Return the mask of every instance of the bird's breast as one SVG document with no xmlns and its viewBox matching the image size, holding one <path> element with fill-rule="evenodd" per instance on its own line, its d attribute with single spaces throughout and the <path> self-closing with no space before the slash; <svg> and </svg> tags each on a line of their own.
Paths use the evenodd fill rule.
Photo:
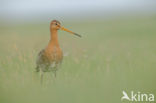
<svg viewBox="0 0 156 103">
<path fill-rule="evenodd" d="M 59 62 L 63 59 L 63 55 L 62 50 L 58 47 L 54 47 L 50 50 L 47 50 L 47 53 L 46 53 L 49 60 L 52 61 Z"/>
</svg>

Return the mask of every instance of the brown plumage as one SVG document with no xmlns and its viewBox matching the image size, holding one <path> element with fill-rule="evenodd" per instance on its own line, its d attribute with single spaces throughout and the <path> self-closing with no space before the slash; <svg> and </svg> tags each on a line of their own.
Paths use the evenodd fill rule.
<svg viewBox="0 0 156 103">
<path fill-rule="evenodd" d="M 61 49 L 59 45 L 58 38 L 58 30 L 60 29 L 71 33 L 80 37 L 81 37 L 80 35 L 73 32 L 63 27 L 61 27 L 61 25 L 59 21 L 55 20 L 53 20 L 50 24 L 50 34 L 51 32 L 50 40 L 47 47 L 41 51 L 39 52 L 38 57 L 36 63 L 37 64 L 36 71 L 39 72 L 40 70 L 41 74 L 41 81 L 42 83 L 43 76 L 43 72 L 50 72 L 50 71 L 54 72 L 56 78 L 56 72 L 58 69 L 58 67 L 61 63 L 63 58 L 63 54 Z"/>
</svg>

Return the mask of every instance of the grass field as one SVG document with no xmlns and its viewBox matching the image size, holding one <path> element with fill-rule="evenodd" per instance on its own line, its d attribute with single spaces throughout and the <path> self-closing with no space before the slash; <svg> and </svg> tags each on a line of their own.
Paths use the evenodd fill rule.
<svg viewBox="0 0 156 103">
<path fill-rule="evenodd" d="M 62 23 L 65 27 L 82 35 L 84 37 L 80 38 L 59 30 L 59 40 L 65 56 L 64 57 L 63 63 L 60 69 L 57 73 L 57 78 L 55 79 L 52 73 L 45 73 L 44 83 L 41 87 L 39 74 L 35 72 L 35 63 L 36 57 L 39 51 L 46 46 L 49 40 L 49 23 L 31 23 L 11 25 L 7 25 L 1 24 L 0 29 L 0 103 L 121 103 L 122 91 L 124 90 L 128 92 L 132 91 L 144 93 L 152 93 L 156 95 L 156 24 L 156 16 L 147 17 L 125 18 L 105 20 L 71 21 L 65 21 Z"/>
</svg>

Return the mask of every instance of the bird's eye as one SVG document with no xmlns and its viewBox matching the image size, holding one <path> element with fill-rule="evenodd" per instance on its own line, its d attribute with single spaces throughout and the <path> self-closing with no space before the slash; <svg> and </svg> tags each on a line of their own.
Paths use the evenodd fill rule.
<svg viewBox="0 0 156 103">
<path fill-rule="evenodd" d="M 57 25 L 57 24 L 58 23 L 54 24 Z"/>
</svg>

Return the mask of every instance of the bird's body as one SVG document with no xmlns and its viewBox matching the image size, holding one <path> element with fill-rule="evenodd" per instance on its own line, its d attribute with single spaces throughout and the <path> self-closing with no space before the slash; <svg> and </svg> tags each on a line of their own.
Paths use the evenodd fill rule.
<svg viewBox="0 0 156 103">
<path fill-rule="evenodd" d="M 58 68 L 59 64 L 61 64 L 63 58 L 63 54 L 61 48 L 59 46 L 57 38 L 56 39 L 57 34 L 55 33 L 56 34 L 51 34 L 51 39 L 47 47 L 41 51 L 39 52 L 37 60 L 37 71 L 41 71 L 40 70 L 43 72 L 56 71 Z"/>
<path fill-rule="evenodd" d="M 59 45 L 58 38 L 58 31 L 59 29 L 69 32 L 78 36 L 81 36 L 77 34 L 68 30 L 68 29 L 63 28 L 65 27 L 61 27 L 60 22 L 56 20 L 53 20 L 50 25 L 50 30 L 51 34 L 50 36 L 50 40 L 46 48 L 39 52 L 38 57 L 36 63 L 37 64 L 36 71 L 39 72 L 39 71 L 42 72 L 41 79 L 42 81 L 43 76 L 43 72 L 49 72 L 51 71 L 55 73 L 55 78 L 56 76 L 56 71 L 58 70 L 58 66 L 61 64 L 63 57 L 63 53 Z"/>
<path fill-rule="evenodd" d="M 62 51 L 61 52 L 60 48 L 54 47 L 52 50 L 44 49 L 38 54 L 37 65 L 37 69 L 36 67 L 37 71 L 41 71 L 40 70 L 43 72 L 57 71 L 58 67 L 61 63 L 63 58 Z"/>
</svg>

